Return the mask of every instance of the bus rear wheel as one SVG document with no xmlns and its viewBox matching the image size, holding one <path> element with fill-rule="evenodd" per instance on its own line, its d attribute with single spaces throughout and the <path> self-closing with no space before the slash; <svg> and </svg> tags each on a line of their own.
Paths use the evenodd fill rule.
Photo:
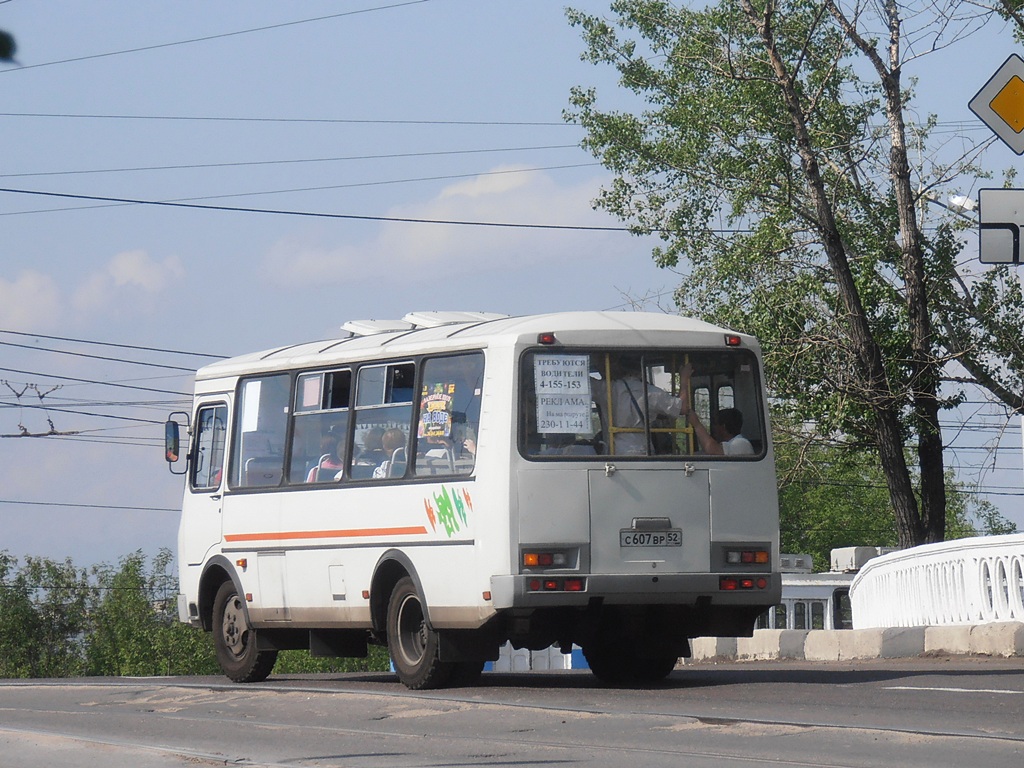
<svg viewBox="0 0 1024 768">
<path fill-rule="evenodd" d="M 593 674 L 605 684 L 619 685 L 636 683 L 647 684 L 658 682 L 668 676 L 674 669 L 678 659 L 674 657 L 664 656 L 639 656 L 631 643 L 603 643 L 584 648 L 584 654 Z"/>
<path fill-rule="evenodd" d="M 660 681 L 667 677 L 675 668 L 678 661 L 678 657 L 655 657 L 651 658 L 633 658 L 630 663 L 630 668 L 634 679 L 642 683 L 652 683 Z"/>
<path fill-rule="evenodd" d="M 249 626 L 243 600 L 232 582 L 228 581 L 221 585 L 216 595 L 213 608 L 213 633 L 217 660 L 225 675 L 234 682 L 259 682 L 269 677 L 277 658 L 277 651 L 257 651 L 256 631 Z"/>
<path fill-rule="evenodd" d="M 387 639 L 389 651 L 396 673 L 403 684 L 410 689 L 419 690 L 444 687 L 449 681 L 455 669 L 454 664 L 441 662 L 438 656 L 438 635 L 427 622 L 423 603 L 412 579 L 406 575 L 397 582 L 392 592 L 388 606 L 387 621 Z"/>
</svg>

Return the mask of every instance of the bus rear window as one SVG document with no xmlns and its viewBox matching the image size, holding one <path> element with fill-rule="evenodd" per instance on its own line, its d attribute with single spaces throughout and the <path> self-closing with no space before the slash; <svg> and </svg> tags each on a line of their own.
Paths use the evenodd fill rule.
<svg viewBox="0 0 1024 768">
<path fill-rule="evenodd" d="M 622 456 L 667 458 L 720 455 L 729 458 L 758 458 L 764 454 L 764 423 L 756 360 L 749 350 L 694 351 L 690 350 L 542 350 L 527 352 L 521 366 L 521 453 L 532 459 Z"/>
</svg>

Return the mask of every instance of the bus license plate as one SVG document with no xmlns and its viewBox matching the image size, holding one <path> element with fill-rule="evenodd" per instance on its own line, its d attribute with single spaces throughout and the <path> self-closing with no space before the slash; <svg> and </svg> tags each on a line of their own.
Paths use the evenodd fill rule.
<svg viewBox="0 0 1024 768">
<path fill-rule="evenodd" d="M 620 547 L 682 547 L 682 534 L 681 529 L 673 529 L 654 531 L 639 531 L 631 529 L 620 529 Z"/>
</svg>

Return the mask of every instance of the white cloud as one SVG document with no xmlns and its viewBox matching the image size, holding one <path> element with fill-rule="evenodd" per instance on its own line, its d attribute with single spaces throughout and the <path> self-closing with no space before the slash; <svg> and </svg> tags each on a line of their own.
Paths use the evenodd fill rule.
<svg viewBox="0 0 1024 768">
<path fill-rule="evenodd" d="M 507 227 L 418 224 L 385 221 L 372 239 L 361 243 L 327 242 L 323 233 L 338 229 L 321 229 L 318 235 L 308 231 L 276 243 L 268 252 L 263 267 L 265 277 L 273 282 L 301 285 L 358 280 L 385 274 L 392 280 L 417 281 L 429 277 L 428 271 L 436 267 L 449 275 L 521 268 L 547 260 L 584 262 L 593 258 L 600 234 Z M 549 175 L 538 172 L 518 173 L 519 167 L 500 167 L 488 174 L 455 183 L 441 190 L 433 199 L 396 207 L 386 212 L 387 217 L 401 219 L 578 226 L 615 224 L 605 216 L 592 211 L 591 202 L 598 192 L 599 181 L 593 179 L 570 186 L 559 186 Z"/>
<path fill-rule="evenodd" d="M 107 270 L 117 286 L 133 286 L 141 288 L 148 293 L 153 294 L 161 292 L 172 282 L 184 276 L 184 270 L 177 256 L 171 256 L 158 263 L 153 261 L 144 250 L 134 250 L 115 255 L 109 264 Z"/>
<path fill-rule="evenodd" d="M 23 270 L 13 282 L 0 278 L 0 326 L 10 330 L 45 330 L 57 326 L 60 320 L 61 309 L 60 292 L 56 284 L 48 275 L 32 270 Z"/>
<path fill-rule="evenodd" d="M 126 305 L 142 307 L 153 306 L 152 298 L 166 290 L 185 275 L 179 258 L 171 256 L 159 262 L 155 261 L 142 249 L 117 253 L 103 269 L 91 275 L 73 292 L 72 305 L 81 312 L 89 312 L 119 310 Z"/>
</svg>

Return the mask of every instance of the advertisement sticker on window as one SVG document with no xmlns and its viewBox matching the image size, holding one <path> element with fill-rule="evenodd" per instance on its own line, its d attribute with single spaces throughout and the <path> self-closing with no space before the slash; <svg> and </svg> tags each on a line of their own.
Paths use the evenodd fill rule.
<svg viewBox="0 0 1024 768">
<path fill-rule="evenodd" d="M 535 355 L 534 360 L 534 373 L 538 431 L 543 433 L 580 434 L 590 434 L 591 428 L 590 355 Z"/>
</svg>

